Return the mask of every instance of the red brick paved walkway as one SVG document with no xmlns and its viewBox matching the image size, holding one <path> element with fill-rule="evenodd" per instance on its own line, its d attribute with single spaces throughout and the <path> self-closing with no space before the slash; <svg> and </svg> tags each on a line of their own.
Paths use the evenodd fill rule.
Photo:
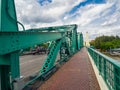
<svg viewBox="0 0 120 90">
<path fill-rule="evenodd" d="M 38 90 L 100 90 L 100 88 L 97 81 L 96 77 L 91 64 L 85 48 L 82 48 L 84 49 L 80 49 L 82 50 L 76 54 L 65 64 L 49 79 L 41 86 L 40 87 Z"/>
</svg>

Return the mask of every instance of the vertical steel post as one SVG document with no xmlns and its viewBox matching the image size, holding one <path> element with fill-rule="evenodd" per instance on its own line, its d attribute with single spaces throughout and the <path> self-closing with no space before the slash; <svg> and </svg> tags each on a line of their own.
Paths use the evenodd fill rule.
<svg viewBox="0 0 120 90">
<path fill-rule="evenodd" d="M 0 0 L 1 4 L 0 2 L 1 5 L 0 10 L 0 20 L 1 18 L 0 25 L 0 31 L 4 31 L 2 32 L 7 31 L 18 31 L 17 21 L 16 17 L 16 13 L 15 9 L 14 0 Z"/>
<path fill-rule="evenodd" d="M 78 49 L 77 44 L 78 44 L 77 39 L 77 25 L 76 25 L 74 30 L 75 38 L 75 53 Z"/>
<path fill-rule="evenodd" d="M 11 77 L 12 79 L 19 78 L 20 77 L 20 73 L 19 62 L 19 55 L 18 51 L 11 53 L 10 57 L 11 63 L 10 62 L 11 66 Z"/>
<path fill-rule="evenodd" d="M 2 6 L 2 1 L 0 0 L 0 32 L 1 30 L 1 19 L 2 17 L 1 15 L 2 11 L 1 13 L 2 9 L 1 10 Z"/>
<path fill-rule="evenodd" d="M 72 31 L 72 36 L 71 34 L 72 40 L 72 53 L 75 53 L 77 48 L 77 24 L 74 29 Z"/>
<path fill-rule="evenodd" d="M 10 86 L 9 77 L 9 66 L 3 65 L 5 66 L 0 66 L 0 70 L 1 82 L 0 80 L 1 84 L 1 88 L 0 89 L 3 90 L 10 90 Z"/>
<path fill-rule="evenodd" d="M 81 49 L 83 45 L 83 39 L 82 41 L 83 37 L 82 39 L 82 33 L 78 33 L 77 37 L 78 35 L 77 39 L 78 37 L 78 49 Z"/>
<path fill-rule="evenodd" d="M 0 69 L 0 90 L 1 88 L 1 67 Z"/>
<path fill-rule="evenodd" d="M 5 55 L 0 55 L 0 79 L 1 77 L 0 82 L 0 90 L 10 90 L 11 86 L 10 85 L 10 73 L 11 71 L 11 75 L 12 81 L 15 77 L 16 78 L 20 76 L 19 69 L 19 58 L 18 51 Z M 4 32 L 8 31 L 10 32 L 14 31 L 18 31 L 17 21 L 16 17 L 16 13 L 15 9 L 14 0 L 0 0 L 0 32 Z"/>
<path fill-rule="evenodd" d="M 80 48 L 79 49 L 80 46 L 80 40 L 79 36 L 80 37 L 78 32 L 77 36 L 78 44 L 78 51 Z"/>
<path fill-rule="evenodd" d="M 83 46 L 83 34 L 81 32 L 80 37 L 80 48 L 84 47 Z"/>
</svg>

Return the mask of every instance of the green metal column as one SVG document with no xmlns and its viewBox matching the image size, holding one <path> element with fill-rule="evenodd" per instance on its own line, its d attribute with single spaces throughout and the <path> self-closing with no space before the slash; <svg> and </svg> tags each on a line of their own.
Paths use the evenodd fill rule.
<svg viewBox="0 0 120 90">
<path fill-rule="evenodd" d="M 0 82 L 0 90 L 10 90 L 11 87 L 10 82 L 11 84 L 10 79 L 11 76 L 12 80 L 15 78 L 19 77 L 20 76 L 19 71 L 19 58 L 18 51 L 5 55 L 0 55 L 0 79 L 1 77 Z M 14 0 L 0 0 L 0 33 L 3 32 L 7 32 L 18 31 L 18 29 L 16 15 L 15 9 Z M 3 42 L 2 40 L 1 42 Z"/>
<path fill-rule="evenodd" d="M 83 44 L 83 34 L 81 32 L 80 37 L 80 44 L 81 48 L 80 46 L 81 49 L 84 45 Z"/>
<path fill-rule="evenodd" d="M 2 17 L 1 15 L 2 11 L 1 13 L 2 9 L 2 1 L 0 0 L 0 32 L 1 30 L 1 19 Z"/>
<path fill-rule="evenodd" d="M 71 38 L 72 40 L 72 53 L 75 53 L 77 49 L 77 24 L 74 29 L 73 28 Z"/>
<path fill-rule="evenodd" d="M 78 33 L 78 49 L 81 49 L 83 46 L 83 34 L 82 33 Z"/>
<path fill-rule="evenodd" d="M 77 49 L 77 25 L 76 25 L 72 32 L 72 39 L 73 51 L 75 53 Z"/>
<path fill-rule="evenodd" d="M 74 44 L 75 52 L 77 51 L 77 24 L 74 29 L 74 42 L 75 40 Z"/>
<path fill-rule="evenodd" d="M 72 31 L 68 32 L 67 36 L 69 39 L 69 50 L 71 56 L 73 52 L 72 45 Z"/>
<path fill-rule="evenodd" d="M 20 77 L 20 73 L 19 62 L 19 55 L 18 51 L 11 53 L 10 57 L 11 63 L 11 76 L 12 80 L 16 78 L 19 78 Z"/>
<path fill-rule="evenodd" d="M 73 54 L 75 51 L 75 47 L 76 43 L 74 30 L 72 32 L 72 46 Z"/>
<path fill-rule="evenodd" d="M 80 34 L 79 32 L 77 36 L 79 37 L 77 37 L 78 41 L 78 49 L 80 49 Z"/>
<path fill-rule="evenodd" d="M 10 90 L 10 86 L 9 77 L 9 66 L 6 65 L 2 66 L 0 64 L 0 90 Z"/>
<path fill-rule="evenodd" d="M 18 31 L 18 29 L 16 15 L 15 9 L 14 0 L 0 0 L 1 7 L 0 8 L 0 20 L 1 18 L 0 25 L 0 31 L 4 31 L 2 32 L 7 31 Z"/>
</svg>

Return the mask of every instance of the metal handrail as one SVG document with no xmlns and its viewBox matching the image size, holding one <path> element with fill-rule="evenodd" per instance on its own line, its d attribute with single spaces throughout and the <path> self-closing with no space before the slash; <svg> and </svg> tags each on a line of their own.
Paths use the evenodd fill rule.
<svg viewBox="0 0 120 90">
<path fill-rule="evenodd" d="M 87 47 L 88 51 L 92 58 L 94 62 L 98 69 L 99 73 L 102 77 L 110 90 L 120 90 L 120 62 L 117 61 L 99 52 L 94 49 Z"/>
</svg>

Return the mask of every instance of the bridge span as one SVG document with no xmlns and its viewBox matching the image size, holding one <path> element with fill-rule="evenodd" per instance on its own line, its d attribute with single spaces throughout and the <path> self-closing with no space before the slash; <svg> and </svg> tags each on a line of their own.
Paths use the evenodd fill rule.
<svg viewBox="0 0 120 90">
<path fill-rule="evenodd" d="M 26 30 L 25 29 L 22 23 L 21 23 L 17 20 L 15 8 L 14 0 L 1 0 L 0 7 L 0 19 L 1 17 L 0 24 L 0 42 L 1 40 L 0 47 L 0 90 L 54 90 L 100 90 L 100 87 L 98 83 L 89 58 L 87 54 L 87 50 L 91 56 L 99 72 L 99 73 L 110 90 L 120 90 L 120 63 L 112 59 L 89 47 L 88 49 L 83 48 L 83 35 L 81 32 L 77 32 L 77 24 L 59 26 L 40 28 L 34 28 Z M 35 62 L 38 66 L 40 64 L 43 66 L 38 68 L 37 69 L 39 69 L 37 74 L 28 81 L 24 83 L 24 78 L 21 78 L 21 73 L 24 73 L 21 71 L 20 73 L 20 68 L 26 69 L 27 71 L 29 70 L 25 67 L 20 67 L 22 65 L 29 62 L 32 63 L 35 59 L 31 61 L 27 58 L 25 62 L 20 61 L 20 51 L 25 49 L 34 47 L 35 45 L 39 46 L 44 43 L 50 43 L 48 44 L 47 48 L 49 52 L 46 58 L 43 63 Z M 18 30 L 18 24 L 19 24 L 23 27 L 23 31 Z M 33 66 L 30 71 L 32 71 L 33 70 L 35 74 L 36 72 L 36 67 L 34 66 Z M 30 73 L 27 72 L 23 74 L 27 76 L 32 73 L 30 72 Z M 59 59 L 56 64 L 56 59 L 59 54 Z M 54 75 L 52 77 L 48 79 L 48 78 L 52 74 Z M 21 65 L 20 64 L 19 62 L 21 62 Z M 52 73 L 55 72 L 56 70 L 56 73 Z"/>
</svg>

